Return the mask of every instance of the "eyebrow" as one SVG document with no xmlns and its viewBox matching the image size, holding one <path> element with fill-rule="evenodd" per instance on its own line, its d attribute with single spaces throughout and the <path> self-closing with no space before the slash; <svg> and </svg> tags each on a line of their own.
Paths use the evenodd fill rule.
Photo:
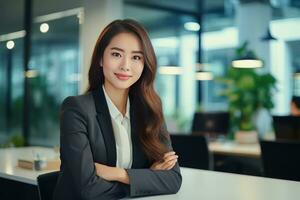
<svg viewBox="0 0 300 200">
<path fill-rule="evenodd" d="M 111 50 L 115 50 L 123 52 L 126 52 L 122 49 L 117 47 L 112 47 Z M 132 51 L 132 53 L 138 53 L 143 55 L 143 52 L 141 51 Z"/>
</svg>

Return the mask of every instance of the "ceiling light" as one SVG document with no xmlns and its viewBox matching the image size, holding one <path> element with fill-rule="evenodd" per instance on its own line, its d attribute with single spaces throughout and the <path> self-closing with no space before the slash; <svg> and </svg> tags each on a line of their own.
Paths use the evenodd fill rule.
<svg viewBox="0 0 300 200">
<path fill-rule="evenodd" d="M 263 67 L 263 63 L 262 60 L 258 59 L 258 58 L 253 51 L 247 48 L 248 44 L 247 40 L 246 42 L 243 43 L 241 47 L 239 47 L 236 51 L 238 55 L 237 56 L 232 62 L 232 66 L 235 68 L 258 68 Z"/>
<path fill-rule="evenodd" d="M 208 63 L 196 63 L 196 72 L 195 76 L 196 80 L 202 81 L 211 80 L 213 79 L 213 73 L 210 71 L 206 71 L 203 69 L 210 66 L 210 64 Z"/>
<path fill-rule="evenodd" d="M 299 80 L 300 80 L 300 73 L 295 73 L 294 75 L 294 79 Z"/>
<path fill-rule="evenodd" d="M 40 30 L 43 34 L 44 33 L 48 32 L 49 28 L 49 25 L 46 23 L 42 23 L 40 26 Z"/>
<path fill-rule="evenodd" d="M 7 49 L 13 49 L 15 45 L 14 41 L 11 40 L 7 42 L 6 45 Z"/>
<path fill-rule="evenodd" d="M 209 71 L 205 71 L 199 70 L 201 71 L 196 72 L 196 80 L 204 81 L 207 80 L 212 80 L 213 78 L 213 74 Z"/>
<path fill-rule="evenodd" d="M 183 73 L 183 67 L 173 66 L 160 66 L 158 69 L 159 74 L 168 75 L 179 75 Z"/>
<path fill-rule="evenodd" d="M 238 59 L 240 60 L 236 60 L 232 61 L 232 66 L 236 68 L 259 68 L 263 66 L 263 62 L 261 60 L 255 59 Z"/>
<path fill-rule="evenodd" d="M 28 78 L 34 78 L 38 76 L 38 71 L 36 70 L 28 70 L 25 72 L 25 76 Z"/>
<path fill-rule="evenodd" d="M 293 77 L 294 75 L 294 79 L 300 80 L 300 70 L 298 69 L 294 72 Z"/>
<path fill-rule="evenodd" d="M 200 26 L 199 23 L 195 22 L 187 22 L 184 24 L 184 28 L 189 31 L 199 31 L 200 30 Z"/>
</svg>

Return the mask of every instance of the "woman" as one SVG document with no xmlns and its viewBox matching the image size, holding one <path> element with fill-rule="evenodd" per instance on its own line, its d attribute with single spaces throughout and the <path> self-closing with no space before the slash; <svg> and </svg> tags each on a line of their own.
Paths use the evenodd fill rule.
<svg viewBox="0 0 300 200">
<path fill-rule="evenodd" d="M 89 87 L 86 94 L 79 96 L 66 98 L 62 104 L 61 113 L 61 146 L 60 150 L 62 163 L 59 177 L 54 196 L 55 199 L 117 199 L 127 196 L 131 197 L 175 193 L 180 189 L 182 179 L 177 161 L 178 156 L 173 152 L 168 134 L 164 126 L 161 103 L 159 98 L 155 91 L 153 86 L 156 70 L 156 57 L 150 40 L 144 28 L 134 20 L 114 20 L 101 33 L 96 43 L 89 72 Z"/>
</svg>

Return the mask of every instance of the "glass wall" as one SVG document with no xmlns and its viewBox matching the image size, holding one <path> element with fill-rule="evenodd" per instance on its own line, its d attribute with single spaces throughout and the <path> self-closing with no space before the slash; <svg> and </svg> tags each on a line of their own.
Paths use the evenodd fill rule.
<svg viewBox="0 0 300 200">
<path fill-rule="evenodd" d="M 14 39 L 14 46 L 11 50 L 6 47 L 6 43 L 2 43 L 0 51 L 1 75 L 0 82 L 2 94 L 0 98 L 1 106 L 0 110 L 1 125 L 0 123 L 1 131 L 1 136 L 5 135 L 8 137 L 4 137 L 7 139 L 13 135 L 21 135 L 22 131 L 22 120 L 23 98 L 23 76 L 23 39 Z"/>
<path fill-rule="evenodd" d="M 219 95 L 224 90 L 224 85 L 217 81 L 218 77 L 224 76 L 227 71 L 227 69 L 231 67 L 231 61 L 235 55 L 235 49 L 238 45 L 238 32 L 237 28 L 235 24 L 235 13 L 234 4 L 228 1 L 223 1 L 213 10 L 210 4 L 204 4 L 204 10 L 207 10 L 203 14 L 202 32 L 203 30 L 202 39 L 203 43 L 202 47 L 203 53 L 203 61 L 204 69 L 213 73 L 214 79 L 210 81 L 204 81 L 202 85 L 202 105 L 201 107 L 203 111 L 216 111 L 227 110 L 227 105 L 226 98 Z"/>
<path fill-rule="evenodd" d="M 17 6 L 12 1 L 5 0 L 0 2 L 0 7 L 4 8 L 6 9 L 1 9 L 0 18 L 0 68 L 0 89 L 1 93 L 0 98 L 0 147 L 3 145 L 9 145 L 10 141 L 13 137 L 21 137 L 22 133 L 22 121 L 23 99 L 23 83 L 24 79 L 23 72 L 23 38 L 24 34 L 23 30 L 24 1 L 19 1 Z M 11 15 L 11 13 L 16 13 L 15 15 Z"/>
<path fill-rule="evenodd" d="M 29 145 L 54 146 L 59 145 L 59 110 L 63 99 L 68 96 L 73 95 L 77 95 L 81 77 L 79 74 L 79 16 L 82 8 L 76 6 L 80 5 L 78 0 L 72 4 L 64 1 L 56 4 L 52 4 L 48 2 L 41 3 L 38 1 L 33 1 L 32 22 L 32 27 L 30 46 L 31 46 L 28 69 L 30 70 L 24 73 L 24 38 L 25 34 L 24 27 L 24 14 L 23 10 L 24 6 L 23 2 L 17 5 L 10 1 L 0 1 L 1 12 L 0 17 L 7 20 L 1 20 L 0 25 L 1 28 L 0 33 L 0 88 L 1 92 L 0 101 L 0 146 L 20 145 L 24 143 L 23 132 L 23 128 L 24 77 L 28 77 L 29 87 L 28 91 L 29 97 Z M 17 13 L 12 16 L 11 13 Z M 15 20 L 18 16 L 19 20 Z"/>
<path fill-rule="evenodd" d="M 33 23 L 32 44 L 31 57 L 29 66 L 32 73 L 29 79 L 30 91 L 30 134 L 29 143 L 35 145 L 46 145 L 50 146 L 59 144 L 59 111 L 61 103 L 66 96 L 74 95 L 78 94 L 78 85 L 80 80 L 79 71 L 79 23 L 77 15 L 73 15 L 48 21 L 41 21 Z M 47 19 L 47 15 L 42 18 Z"/>
</svg>

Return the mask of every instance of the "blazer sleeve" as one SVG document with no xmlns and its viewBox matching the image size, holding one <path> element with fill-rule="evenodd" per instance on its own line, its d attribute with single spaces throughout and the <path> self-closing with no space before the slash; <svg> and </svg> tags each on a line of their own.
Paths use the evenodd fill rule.
<svg viewBox="0 0 300 200">
<path fill-rule="evenodd" d="M 173 168 L 169 170 L 163 170 L 141 169 L 127 169 L 128 174 L 130 182 L 130 196 L 133 197 L 142 196 L 155 195 L 170 194 L 174 194 L 178 192 L 181 186 L 182 181 L 182 177 L 181 175 L 179 166 L 177 162 Z M 171 140 L 166 141 L 166 142 L 170 151 L 172 150 Z"/>
<path fill-rule="evenodd" d="M 98 199 L 115 199 L 124 197 L 129 190 L 129 186 L 119 182 L 109 182 L 97 176 L 92 153 L 88 137 L 87 118 L 84 114 L 84 109 L 80 107 L 80 103 L 77 97 L 68 97 L 63 103 L 61 109 L 61 123 L 60 127 L 61 135 L 61 146 L 60 150 L 61 156 L 61 160 L 63 164 L 71 174 L 72 182 L 77 190 L 73 192 L 79 192 L 80 199 L 90 200 Z"/>
</svg>

